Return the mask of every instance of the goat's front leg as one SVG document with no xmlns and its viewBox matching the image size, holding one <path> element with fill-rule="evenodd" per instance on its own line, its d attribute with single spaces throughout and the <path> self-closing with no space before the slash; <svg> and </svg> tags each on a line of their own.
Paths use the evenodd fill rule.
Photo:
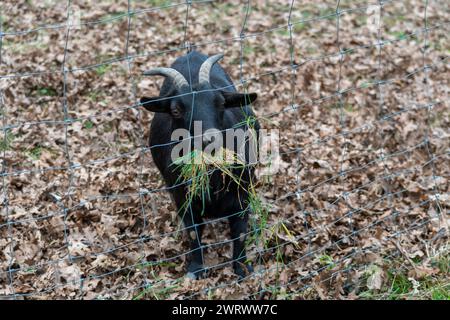
<svg viewBox="0 0 450 320">
<path fill-rule="evenodd" d="M 246 243 L 248 224 L 248 211 L 242 215 L 235 215 L 229 218 L 229 222 L 230 226 L 231 236 L 233 240 L 233 267 L 235 274 L 242 278 L 253 272 L 253 268 L 251 264 L 247 261 L 246 250 Z"/>
<path fill-rule="evenodd" d="M 188 210 L 185 214 L 183 218 L 184 225 L 186 229 L 188 235 L 190 246 L 190 252 L 188 255 L 188 259 L 187 276 L 192 279 L 198 279 L 204 277 L 205 271 L 203 265 L 204 260 L 203 257 L 203 250 L 202 246 L 201 241 L 203 230 L 204 225 L 198 225 L 201 223 L 201 219 L 195 219 L 195 213 Z"/>
</svg>

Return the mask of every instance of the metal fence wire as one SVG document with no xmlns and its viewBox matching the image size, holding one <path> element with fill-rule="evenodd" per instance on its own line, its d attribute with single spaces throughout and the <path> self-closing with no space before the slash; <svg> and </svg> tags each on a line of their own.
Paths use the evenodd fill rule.
<svg viewBox="0 0 450 320">
<path fill-rule="evenodd" d="M 2 121 L 0 148 L 2 154 L 0 234 L 0 297 L 8 299 L 282 299 L 388 297 L 396 276 L 405 274 L 412 293 L 419 279 L 438 273 L 436 264 L 448 264 L 449 178 L 448 39 L 449 8 L 445 1 L 412 0 L 402 1 L 249 1 L 70 1 L 3 1 L 0 5 L 0 106 Z M 152 115 L 142 110 L 139 100 L 143 95 L 157 95 L 161 79 L 142 77 L 141 72 L 151 67 L 165 66 L 192 49 L 212 55 L 222 51 L 226 57 L 220 63 L 230 74 L 238 90 L 258 91 L 259 98 L 253 107 L 263 129 L 277 129 L 280 135 L 279 171 L 273 175 L 258 177 L 258 195 L 269 215 L 252 215 L 249 232 L 248 255 L 256 270 L 240 281 L 233 273 L 227 221 L 230 216 L 201 222 L 207 226 L 202 245 L 208 277 L 196 281 L 185 277 L 186 256 L 191 252 L 168 191 L 152 161 L 147 142 Z"/>
</svg>

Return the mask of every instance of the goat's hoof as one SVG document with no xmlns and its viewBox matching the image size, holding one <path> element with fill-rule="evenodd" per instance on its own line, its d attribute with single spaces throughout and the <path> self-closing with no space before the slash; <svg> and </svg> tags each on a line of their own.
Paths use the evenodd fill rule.
<svg viewBox="0 0 450 320">
<path fill-rule="evenodd" d="M 206 270 L 202 267 L 204 266 L 194 263 L 193 263 L 188 266 L 188 271 L 186 275 L 189 279 L 196 280 L 202 279 L 205 278 L 206 274 Z"/>
<path fill-rule="evenodd" d="M 239 262 L 234 264 L 234 273 L 239 276 L 239 280 L 241 280 L 249 275 L 254 271 L 253 267 L 251 263 L 239 263 Z"/>
</svg>

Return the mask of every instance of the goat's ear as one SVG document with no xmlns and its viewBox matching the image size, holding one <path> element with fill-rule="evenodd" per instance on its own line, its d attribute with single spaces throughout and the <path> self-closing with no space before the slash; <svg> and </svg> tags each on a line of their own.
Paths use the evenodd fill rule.
<svg viewBox="0 0 450 320">
<path fill-rule="evenodd" d="M 222 94 L 225 99 L 225 105 L 224 103 L 225 108 L 229 108 L 238 107 L 249 105 L 254 102 L 257 98 L 257 94 L 255 93 L 244 93 L 230 92 L 222 91 Z"/>
<path fill-rule="evenodd" d="M 169 112 L 169 103 L 167 99 L 165 99 L 161 100 L 161 97 L 141 97 L 140 102 L 145 109 L 152 112 Z"/>
</svg>

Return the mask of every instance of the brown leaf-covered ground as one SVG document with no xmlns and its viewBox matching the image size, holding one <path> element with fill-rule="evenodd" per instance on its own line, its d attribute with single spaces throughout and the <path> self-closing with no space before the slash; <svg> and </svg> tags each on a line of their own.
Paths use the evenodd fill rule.
<svg viewBox="0 0 450 320">
<path fill-rule="evenodd" d="M 449 38 L 449 9 L 447 1 L 385 1 L 381 11 L 381 28 L 371 28 L 380 15 L 378 1 L 340 1 L 338 9 L 336 1 L 191 1 L 148 0 L 144 1 L 75 0 L 70 2 L 51 0 L 5 1 L 0 4 L 0 102 L 2 121 L 0 148 L 2 163 L 0 234 L 0 296 L 20 298 L 105 299 L 116 298 L 181 299 L 300 299 L 410 298 L 427 288 L 433 292 L 419 297 L 448 298 L 449 183 Z M 141 95 L 157 95 L 162 79 L 141 77 L 141 72 L 152 67 L 167 66 L 190 46 L 206 54 L 225 53 L 222 63 L 237 85 L 258 92 L 259 98 L 254 107 L 264 129 L 280 130 L 280 170 L 276 175 L 261 178 L 257 192 L 271 210 L 265 231 L 248 248 L 256 272 L 238 284 L 229 262 L 231 256 L 228 229 L 224 220 L 208 224 L 204 238 L 206 265 L 211 268 L 207 279 L 195 281 L 184 278 L 185 257 L 188 247 L 167 192 L 146 148 L 152 115 L 136 106 Z M 439 281 L 438 294 L 428 285 Z M 255 216 L 254 225 L 262 223 Z"/>
</svg>

